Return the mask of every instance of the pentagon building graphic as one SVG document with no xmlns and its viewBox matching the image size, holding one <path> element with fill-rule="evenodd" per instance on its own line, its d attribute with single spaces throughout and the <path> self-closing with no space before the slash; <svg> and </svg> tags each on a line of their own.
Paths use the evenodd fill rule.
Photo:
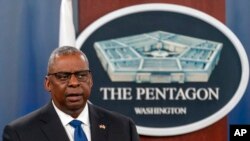
<svg viewBox="0 0 250 141">
<path fill-rule="evenodd" d="M 179 83 L 192 82 L 207 82 L 213 70 L 218 63 L 223 44 L 222 43 L 206 40 L 160 31 L 153 32 L 119 38 L 118 38 L 95 42 L 94 47 L 98 57 L 104 69 L 108 74 L 112 82 L 125 82 L 148 83 L 170 83 L 175 82 Z"/>
</svg>

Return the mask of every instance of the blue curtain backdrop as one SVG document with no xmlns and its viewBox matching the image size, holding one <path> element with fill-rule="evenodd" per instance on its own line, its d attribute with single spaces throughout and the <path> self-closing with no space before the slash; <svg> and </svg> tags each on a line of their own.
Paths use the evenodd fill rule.
<svg viewBox="0 0 250 141">
<path fill-rule="evenodd" d="M 249 17 L 250 9 L 250 1 L 248 0 L 227 0 L 226 3 L 226 23 L 228 27 L 232 30 L 241 41 L 248 55 L 248 59 L 249 61 L 250 53 L 250 15 Z M 248 87 L 245 93 L 245 94 L 238 105 L 231 111 L 228 117 L 229 117 L 229 124 L 250 124 L 250 87 L 248 83 Z"/>
<path fill-rule="evenodd" d="M 4 126 L 6 123 L 39 107 L 48 101 L 50 97 L 48 93 L 44 90 L 43 85 L 44 76 L 46 75 L 46 69 L 48 57 L 52 50 L 58 46 L 59 16 L 61 0 L 0 0 L 0 129 L 1 135 Z"/>
</svg>

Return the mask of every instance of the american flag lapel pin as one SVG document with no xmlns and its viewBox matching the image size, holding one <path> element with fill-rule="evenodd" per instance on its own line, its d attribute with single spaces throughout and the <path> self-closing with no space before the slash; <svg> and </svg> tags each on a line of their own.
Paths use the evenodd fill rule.
<svg viewBox="0 0 250 141">
<path fill-rule="evenodd" d="M 104 129 L 105 131 L 106 127 L 104 124 L 100 124 L 99 127 L 100 129 Z"/>
</svg>

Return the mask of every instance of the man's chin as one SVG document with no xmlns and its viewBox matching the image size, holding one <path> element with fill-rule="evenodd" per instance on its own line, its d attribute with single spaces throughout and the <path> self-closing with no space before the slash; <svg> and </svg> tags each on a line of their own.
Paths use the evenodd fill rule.
<svg viewBox="0 0 250 141">
<path fill-rule="evenodd" d="M 83 103 L 69 103 L 67 107 L 69 108 L 67 109 L 74 112 L 75 111 L 80 111 L 78 110 L 82 111 L 85 106 Z"/>
</svg>

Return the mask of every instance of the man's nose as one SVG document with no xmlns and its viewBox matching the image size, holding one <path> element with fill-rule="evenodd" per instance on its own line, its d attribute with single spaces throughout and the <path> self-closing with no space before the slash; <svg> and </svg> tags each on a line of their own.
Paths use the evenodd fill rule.
<svg viewBox="0 0 250 141">
<path fill-rule="evenodd" d="M 69 86 L 79 86 L 80 84 L 77 78 L 74 74 L 72 74 L 69 80 L 69 84 L 68 82 Z"/>
</svg>

